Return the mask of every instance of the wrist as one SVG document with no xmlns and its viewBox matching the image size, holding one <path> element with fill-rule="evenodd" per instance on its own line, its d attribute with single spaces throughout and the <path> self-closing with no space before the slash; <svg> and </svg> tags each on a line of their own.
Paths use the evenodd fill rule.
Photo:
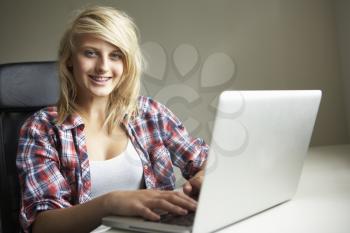
<svg viewBox="0 0 350 233">
<path fill-rule="evenodd" d="M 105 216 L 108 215 L 118 215 L 122 214 L 124 210 L 123 209 L 125 198 L 129 197 L 128 196 L 127 192 L 121 191 L 113 191 L 101 196 L 102 200 L 102 203 L 104 211 Z"/>
<path fill-rule="evenodd" d="M 104 212 L 104 216 L 112 215 L 113 211 L 112 210 L 113 202 L 115 202 L 116 196 L 115 198 L 116 193 L 112 192 L 106 194 L 102 196 L 101 197 L 102 205 Z"/>
<path fill-rule="evenodd" d="M 201 177 L 201 178 L 204 177 L 205 171 L 204 170 L 200 170 L 190 179 L 197 179 Z"/>
</svg>

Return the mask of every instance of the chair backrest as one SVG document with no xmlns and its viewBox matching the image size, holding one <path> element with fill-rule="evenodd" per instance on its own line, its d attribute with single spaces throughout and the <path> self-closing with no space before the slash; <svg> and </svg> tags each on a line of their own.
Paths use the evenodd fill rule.
<svg viewBox="0 0 350 233">
<path fill-rule="evenodd" d="M 59 95 L 59 88 L 58 75 L 55 62 L 32 62 L 28 63 L 17 63 L 0 65 L 0 199 L 0 217 L 1 215 L 0 230 L 1 233 L 12 233 L 20 231 L 18 217 L 20 205 L 20 192 L 16 166 L 15 162 L 18 143 L 18 136 L 19 130 L 26 118 L 42 107 L 54 104 L 57 102 Z"/>
</svg>

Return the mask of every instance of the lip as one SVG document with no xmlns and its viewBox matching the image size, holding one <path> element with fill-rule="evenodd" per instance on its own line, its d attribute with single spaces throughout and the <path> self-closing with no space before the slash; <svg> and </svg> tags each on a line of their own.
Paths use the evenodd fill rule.
<svg viewBox="0 0 350 233">
<path fill-rule="evenodd" d="M 107 82 L 112 78 L 107 76 L 93 75 L 88 75 L 91 81 L 96 84 L 99 85 L 103 85 L 107 83 Z"/>
</svg>

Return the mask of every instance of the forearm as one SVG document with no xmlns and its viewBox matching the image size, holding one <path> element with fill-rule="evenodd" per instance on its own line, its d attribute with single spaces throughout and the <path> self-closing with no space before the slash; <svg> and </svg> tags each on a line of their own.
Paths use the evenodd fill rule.
<svg viewBox="0 0 350 233">
<path fill-rule="evenodd" d="M 185 194 L 195 199 L 197 199 L 204 179 L 206 164 L 206 160 L 199 169 L 195 174 L 195 175 L 190 178 L 183 186 L 183 190 Z"/>
<path fill-rule="evenodd" d="M 118 191 L 112 192 L 92 200 L 88 202 L 71 207 L 62 209 L 58 209 L 45 211 L 38 214 L 33 226 L 33 233 L 41 233 L 72 232 L 76 233 L 83 232 L 89 232 L 101 224 L 101 220 L 104 216 L 111 215 L 134 216 L 140 216 L 150 220 L 159 220 L 160 216 L 152 210 L 163 210 L 177 215 L 186 214 L 188 210 L 194 211 L 197 203 L 183 193 L 169 191 L 153 190 L 138 190 L 136 191 Z"/>
<path fill-rule="evenodd" d="M 204 177 L 205 173 L 206 165 L 207 165 L 207 161 L 204 161 L 202 165 L 199 169 L 198 172 L 193 176 L 196 177 L 201 177 L 199 176 Z"/>
<path fill-rule="evenodd" d="M 45 211 L 39 213 L 33 225 L 32 232 L 35 233 L 42 233 L 49 232 L 47 233 L 64 232 L 77 232 L 75 233 L 84 232 L 89 232 L 101 224 L 101 218 L 109 214 L 106 201 L 106 195 L 102 196 L 94 199 L 85 203 L 73 206 L 68 208 L 56 209 Z"/>
</svg>

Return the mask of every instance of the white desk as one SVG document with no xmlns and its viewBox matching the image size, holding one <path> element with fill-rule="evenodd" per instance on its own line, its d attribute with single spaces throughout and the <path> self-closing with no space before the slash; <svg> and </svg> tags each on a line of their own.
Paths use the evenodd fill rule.
<svg viewBox="0 0 350 233">
<path fill-rule="evenodd" d="M 337 146 L 328 146 L 311 148 L 305 163 L 300 183 L 295 197 L 290 201 L 241 222 L 232 225 L 220 231 L 220 233 L 252 233 L 256 232 L 263 233 L 284 233 L 288 232 L 299 233 L 350 233 L 350 145 L 339 145 Z M 109 230 L 108 233 L 122 233 L 128 231 L 114 230 Z"/>
</svg>

